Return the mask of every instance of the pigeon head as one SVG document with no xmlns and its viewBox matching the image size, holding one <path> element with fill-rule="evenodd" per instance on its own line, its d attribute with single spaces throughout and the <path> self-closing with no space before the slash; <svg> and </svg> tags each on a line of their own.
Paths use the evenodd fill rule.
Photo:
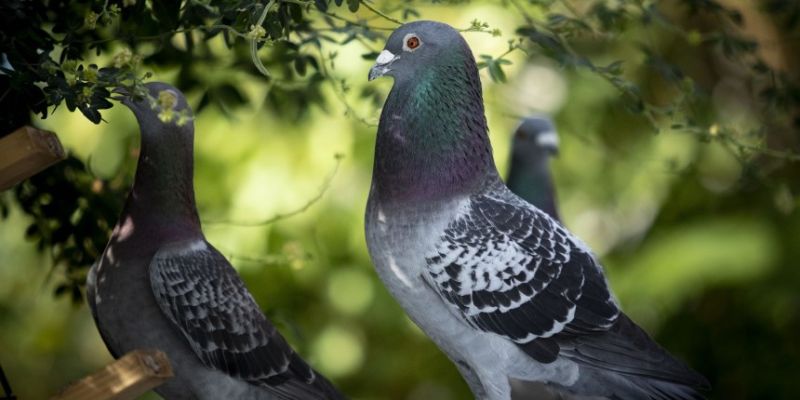
<svg viewBox="0 0 800 400">
<path fill-rule="evenodd" d="M 515 132 L 513 139 L 514 156 L 527 157 L 531 157 L 535 155 L 545 157 L 548 155 L 557 155 L 559 148 L 559 139 L 552 121 L 546 117 L 530 117 L 522 120 Z"/>
<path fill-rule="evenodd" d="M 481 84 L 476 63 L 467 43 L 457 30 L 445 24 L 431 21 L 419 21 L 403 25 L 392 33 L 369 74 L 370 80 L 387 74 L 395 80 L 381 113 L 376 144 L 374 178 L 376 195 L 387 201 L 434 201 L 465 193 L 469 189 L 496 178 L 497 174 L 492 155 L 484 109 Z"/>
<path fill-rule="evenodd" d="M 150 133 L 160 132 L 165 130 L 181 132 L 191 131 L 192 127 L 192 112 L 185 97 L 180 90 L 168 84 L 161 82 L 150 82 L 133 90 L 121 88 L 115 92 L 122 95 L 118 99 L 125 105 L 132 110 L 138 121 L 143 135 Z"/>
<path fill-rule="evenodd" d="M 397 81 L 410 81 L 422 79 L 429 69 L 455 64 L 466 58 L 472 59 L 472 55 L 466 42 L 457 30 L 446 24 L 433 21 L 416 21 L 403 25 L 393 32 L 387 41 L 386 46 L 377 58 L 374 66 L 370 69 L 368 79 L 372 80 L 385 75 L 393 77 Z"/>
</svg>

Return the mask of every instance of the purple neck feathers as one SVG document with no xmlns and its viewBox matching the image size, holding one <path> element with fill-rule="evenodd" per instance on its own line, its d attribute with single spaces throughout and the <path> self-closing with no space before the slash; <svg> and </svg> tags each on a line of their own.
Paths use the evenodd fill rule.
<svg viewBox="0 0 800 400">
<path fill-rule="evenodd" d="M 152 130 L 140 121 L 142 128 L 141 150 L 138 162 L 135 180 L 123 212 L 123 218 L 130 217 L 135 229 L 146 234 L 149 240 L 164 241 L 179 240 L 202 235 L 194 197 L 193 178 L 193 130 L 191 123 L 183 127 L 164 124 L 151 124 Z"/>
</svg>

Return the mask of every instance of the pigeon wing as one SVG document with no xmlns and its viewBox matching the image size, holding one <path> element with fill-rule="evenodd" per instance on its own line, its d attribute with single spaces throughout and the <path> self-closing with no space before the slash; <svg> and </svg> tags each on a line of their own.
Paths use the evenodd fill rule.
<svg viewBox="0 0 800 400">
<path fill-rule="evenodd" d="M 207 366 L 253 384 L 267 388 L 281 398 L 323 399 L 340 397 L 326 379 L 319 375 L 298 356 L 276 329 L 265 317 L 238 275 L 223 255 L 203 239 L 163 248 L 156 253 L 149 267 L 151 286 L 158 304 L 162 311 L 181 333 L 199 358 Z"/>
<path fill-rule="evenodd" d="M 426 257 L 427 265 L 424 275 L 427 281 L 453 309 L 475 328 L 507 337 L 540 362 L 551 362 L 559 355 L 558 339 L 567 335 L 606 331 L 613 325 L 620 313 L 598 264 L 585 246 L 545 213 L 528 204 L 503 187 L 497 194 L 488 193 L 472 196 L 464 211 L 447 226 L 434 251 Z"/>
</svg>

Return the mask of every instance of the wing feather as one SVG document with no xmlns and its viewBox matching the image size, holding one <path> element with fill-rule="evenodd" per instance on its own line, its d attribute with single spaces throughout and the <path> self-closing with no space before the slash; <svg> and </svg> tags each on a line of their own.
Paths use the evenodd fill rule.
<svg viewBox="0 0 800 400">
<path fill-rule="evenodd" d="M 549 216 L 519 199 L 508 191 L 504 196 L 478 195 L 472 197 L 468 207 L 446 228 L 433 252 L 426 257 L 427 265 L 425 277 L 445 301 L 468 322 L 480 329 L 502 335 L 517 343 L 537 360 L 552 361 L 558 353 L 558 339 L 566 335 L 607 330 L 614 324 L 620 312 L 610 292 L 600 267 L 586 247 Z"/>
<path fill-rule="evenodd" d="M 543 363 L 553 362 L 561 354 L 588 367 L 587 374 L 592 369 L 617 372 L 624 375 L 625 387 L 635 389 L 636 396 L 648 395 L 653 398 L 701 398 L 695 390 L 708 387 L 705 379 L 671 356 L 622 313 L 612 296 L 600 266 L 586 246 L 550 217 L 502 187 L 495 192 L 473 196 L 465 209 L 447 227 L 432 252 L 426 256 L 427 265 L 423 275 L 454 312 L 476 328 L 503 336 L 514 342 L 531 357 Z"/>
<path fill-rule="evenodd" d="M 199 358 L 205 365 L 256 385 L 268 388 L 279 398 L 328 399 L 341 397 L 327 380 L 318 374 L 299 357 L 275 328 L 266 318 L 238 275 L 226 259 L 204 239 L 193 242 L 185 242 L 162 249 L 154 256 L 149 269 L 152 290 L 162 311 L 181 333 Z"/>
</svg>

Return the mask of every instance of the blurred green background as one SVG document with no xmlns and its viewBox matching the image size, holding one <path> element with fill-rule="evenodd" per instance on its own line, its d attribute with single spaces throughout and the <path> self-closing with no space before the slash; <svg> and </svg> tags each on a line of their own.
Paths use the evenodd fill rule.
<svg viewBox="0 0 800 400">
<path fill-rule="evenodd" d="M 533 51 L 508 53 L 507 84 L 491 80 L 488 68 L 481 71 L 490 133 L 499 169 L 506 172 L 511 134 L 520 117 L 536 112 L 553 115 L 562 139 L 560 156 L 552 163 L 564 224 L 590 245 L 604 262 L 610 282 L 625 310 L 668 349 L 708 377 L 714 387 L 710 397 L 720 399 L 793 399 L 800 388 L 800 228 L 800 169 L 792 157 L 740 153 L 730 142 L 713 139 L 722 126 L 770 128 L 786 121 L 764 120 L 766 102 L 755 94 L 748 73 L 709 48 L 688 46 L 669 29 L 628 29 L 620 32 L 619 41 L 596 51 L 591 57 L 608 62 L 625 59 L 626 74 L 653 103 L 671 91 L 636 47 L 641 40 L 680 64 L 708 99 L 698 112 L 708 128 L 706 136 L 689 134 L 664 123 L 657 135 L 644 119 L 627 110 L 624 96 L 607 80 L 580 69 L 564 68 Z M 227 50 L 220 39 L 208 43 L 223 61 L 202 67 L 203 82 L 231 82 L 244 94 L 243 106 L 209 105 L 196 115 L 196 186 L 198 206 L 208 240 L 229 257 L 268 316 L 304 357 L 354 399 L 466 399 L 471 395 L 453 366 L 404 314 L 375 276 L 365 247 L 363 215 L 370 182 L 378 108 L 392 84 L 389 79 L 365 82 L 371 61 L 361 55 L 381 49 L 382 39 L 369 42 L 355 40 L 336 46 L 334 76 L 347 81 L 348 91 L 337 85 L 321 86 L 314 103 L 300 110 L 283 109 L 266 100 L 272 87 L 262 78 L 241 73 L 224 62 Z M 10 206 L 9 217 L 0 221 L 0 362 L 20 399 L 42 399 L 112 360 L 95 330 L 88 308 L 52 294 L 66 273 L 23 236 L 31 221 L 6 191 L 0 195 Z M 96 125 L 62 107 L 33 124 L 56 132 L 71 154 L 86 162 L 99 181 L 131 176 L 139 135 L 132 113 L 117 105 L 103 113 L 104 122 Z M 464 33 L 475 54 L 503 54 L 523 16 L 507 1 L 478 1 L 455 4 L 417 4 L 421 18 L 440 20 L 465 29 L 476 17 L 503 32 L 500 36 L 476 32 Z M 745 15 L 745 32 L 768 44 L 761 55 L 773 68 L 797 72 L 797 41 L 780 36 L 777 19 L 753 4 L 729 1 Z M 770 131 L 764 143 L 790 153 L 800 139 L 794 113 L 784 114 L 790 129 Z M 180 83 L 183 66 L 147 67 L 155 80 Z M 271 224 L 256 223 L 300 209 L 311 201 L 309 208 Z M 202 90 L 186 91 L 192 105 L 204 101 Z M 591 51 L 591 40 L 575 43 L 579 51 Z M 664 12 L 681 7 L 680 2 L 669 2 Z M 691 20 L 691 13 L 675 13 L 671 16 Z M 584 10 L 583 2 L 573 2 L 564 4 Z M 110 56 L 100 55 L 96 62 L 107 62 Z"/>
</svg>

